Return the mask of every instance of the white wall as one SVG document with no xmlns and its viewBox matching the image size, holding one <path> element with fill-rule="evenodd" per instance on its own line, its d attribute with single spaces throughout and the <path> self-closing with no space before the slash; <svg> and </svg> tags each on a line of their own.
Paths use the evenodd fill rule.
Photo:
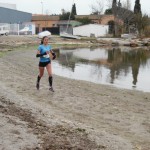
<svg viewBox="0 0 150 150">
<path fill-rule="evenodd" d="M 16 10 L 16 4 L 10 4 L 4 3 L 0 3 L 0 7 L 2 7 L 12 9 Z"/>
<path fill-rule="evenodd" d="M 102 25 L 92 24 L 88 24 L 90 25 L 85 25 L 77 27 L 74 27 L 73 30 L 73 35 L 84 36 L 90 37 L 91 34 L 93 34 L 96 36 L 94 37 L 105 36 L 107 33 L 108 35 L 108 30 L 109 26 L 107 25 Z"/>
<path fill-rule="evenodd" d="M 36 28 L 34 23 L 30 22 L 22 24 L 6 24 L 0 23 L 0 29 L 1 27 L 0 34 L 2 33 L 2 27 L 6 27 L 9 31 L 9 34 L 12 35 L 18 35 L 21 34 L 19 35 L 24 34 L 26 33 L 26 31 L 22 32 L 19 31 L 23 29 L 26 27 L 28 27 L 29 31 L 30 31 L 32 32 L 27 32 L 27 34 L 30 34 L 35 35 L 35 32 Z"/>
</svg>

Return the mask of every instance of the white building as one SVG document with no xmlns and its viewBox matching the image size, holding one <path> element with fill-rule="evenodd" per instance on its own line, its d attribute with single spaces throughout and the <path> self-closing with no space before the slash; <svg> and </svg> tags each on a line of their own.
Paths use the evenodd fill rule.
<svg viewBox="0 0 150 150">
<path fill-rule="evenodd" d="M 17 9 L 16 6 L 16 4 L 12 4 L 4 3 L 0 3 L 0 7 L 7 8 L 15 10 Z"/>
<path fill-rule="evenodd" d="M 82 36 L 90 37 L 92 36 L 99 37 L 106 36 L 108 34 L 109 26 L 107 25 L 90 24 L 87 25 L 86 25 L 75 27 L 73 29 L 73 35 Z"/>
</svg>

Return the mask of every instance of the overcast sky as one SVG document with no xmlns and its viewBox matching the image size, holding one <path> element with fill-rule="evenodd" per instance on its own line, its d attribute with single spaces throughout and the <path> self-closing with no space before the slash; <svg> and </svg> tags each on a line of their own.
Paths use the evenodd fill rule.
<svg viewBox="0 0 150 150">
<path fill-rule="evenodd" d="M 73 1 L 73 0 L 4 0 L 0 0 L 1 3 L 10 3 L 15 4 L 17 5 L 17 9 L 21 11 L 30 12 L 28 13 L 38 14 L 42 13 L 42 5 L 43 7 L 43 11 L 44 13 L 48 12 L 50 14 L 59 14 L 61 13 L 61 9 L 64 9 L 70 12 Z M 76 3 L 77 13 L 78 15 L 89 14 L 91 13 L 91 8 L 89 7 L 93 4 L 97 4 L 96 3 L 97 0 L 74 0 L 75 3 Z M 141 1 L 142 12 L 147 13 L 149 16 L 150 14 L 150 0 L 141 0 L 140 3 Z M 135 0 L 131 0 L 131 3 L 132 9 L 134 8 Z M 102 0 L 105 2 L 106 2 L 106 0 Z M 124 1 L 126 0 L 122 0 L 120 1 Z M 105 9 L 107 8 L 105 5 Z M 43 3 L 40 2 L 42 1 Z"/>
</svg>

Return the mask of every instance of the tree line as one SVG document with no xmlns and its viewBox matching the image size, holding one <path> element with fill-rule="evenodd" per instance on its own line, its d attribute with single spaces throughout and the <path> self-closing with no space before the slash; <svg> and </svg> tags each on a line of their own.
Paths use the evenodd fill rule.
<svg viewBox="0 0 150 150">
<path fill-rule="evenodd" d="M 123 2 L 115 0 L 106 0 L 107 2 L 107 7 L 108 7 L 104 12 L 104 5 L 103 0 L 97 0 L 95 3 L 90 6 L 91 8 L 91 14 L 89 15 L 97 15 L 99 21 L 97 22 L 101 23 L 102 16 L 103 12 L 105 15 L 114 15 L 114 21 L 110 22 L 110 26 L 114 27 L 113 28 L 112 31 L 115 37 L 121 34 L 122 33 L 130 33 L 132 29 L 133 30 L 137 30 L 138 34 L 140 35 L 144 34 L 146 35 L 150 35 L 150 19 L 148 15 L 142 13 L 141 8 L 140 0 L 135 0 L 134 10 L 131 10 L 131 5 L 130 0 L 123 1 Z M 60 20 L 66 20 L 70 19 L 71 20 L 75 20 L 81 22 L 82 24 L 86 24 L 93 23 L 88 17 L 79 18 L 75 18 L 75 15 L 77 15 L 76 6 L 75 2 L 72 6 L 71 11 L 69 12 L 64 10 L 63 8 L 62 13 L 60 16 Z"/>
</svg>

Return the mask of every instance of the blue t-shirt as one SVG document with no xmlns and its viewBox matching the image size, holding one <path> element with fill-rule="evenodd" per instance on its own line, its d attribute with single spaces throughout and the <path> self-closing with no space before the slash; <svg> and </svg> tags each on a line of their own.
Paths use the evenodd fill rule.
<svg viewBox="0 0 150 150">
<path fill-rule="evenodd" d="M 39 45 L 38 49 L 40 52 L 40 54 L 43 54 L 47 51 L 51 51 L 51 46 L 49 45 Z M 40 57 L 40 62 L 46 62 L 50 61 L 50 59 L 49 55 L 45 55 L 42 57 Z"/>
</svg>

